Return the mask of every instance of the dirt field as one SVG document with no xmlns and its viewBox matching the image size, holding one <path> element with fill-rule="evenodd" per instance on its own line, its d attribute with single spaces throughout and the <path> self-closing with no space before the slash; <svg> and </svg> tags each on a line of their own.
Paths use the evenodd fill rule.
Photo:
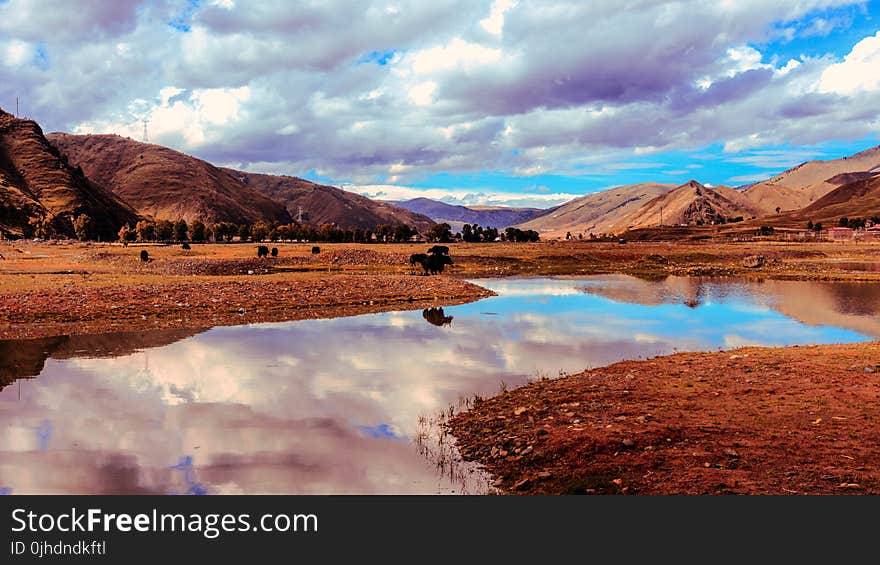
<svg viewBox="0 0 880 565">
<path fill-rule="evenodd" d="M 481 462 L 497 480 L 495 485 L 501 492 L 535 494 L 880 494 L 880 342 L 868 344 L 779 348 L 749 348 L 713 353 L 679 354 L 642 361 L 628 361 L 554 380 L 543 380 L 475 403 L 470 410 L 451 419 L 450 428 L 465 459 Z"/>
<path fill-rule="evenodd" d="M 323 244 L 319 255 L 311 254 L 311 244 L 272 244 L 279 249 L 279 258 L 257 259 L 254 244 L 193 245 L 190 251 L 177 246 L 62 243 L 0 242 L 0 338 L 43 337 L 52 335 L 197 327 L 334 316 L 471 301 L 489 293 L 462 280 L 467 277 L 563 275 L 625 273 L 646 277 L 685 275 L 844 280 L 880 280 L 880 245 L 826 243 L 818 244 L 759 242 L 736 244 L 640 242 L 636 243 L 548 242 L 533 244 L 452 244 L 450 253 L 456 264 L 443 276 L 423 277 L 407 262 L 410 254 L 425 251 L 427 244 L 372 245 Z M 749 256 L 762 256 L 761 267 L 744 267 Z M 147 250 L 152 260 L 143 264 L 139 259 L 140 250 Z"/>
</svg>

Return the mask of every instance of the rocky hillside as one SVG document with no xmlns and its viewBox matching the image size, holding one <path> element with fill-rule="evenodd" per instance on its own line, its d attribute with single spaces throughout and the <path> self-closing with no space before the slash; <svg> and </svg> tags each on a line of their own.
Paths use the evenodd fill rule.
<svg viewBox="0 0 880 565">
<path fill-rule="evenodd" d="M 73 219 L 83 214 L 92 218 L 91 237 L 114 240 L 121 225 L 137 220 L 136 212 L 111 193 L 89 181 L 75 165 L 70 164 L 47 139 L 36 122 L 16 118 L 0 109 L 0 233 L 8 237 L 41 235 L 48 236 L 59 235 L 75 237 Z"/>
<path fill-rule="evenodd" d="M 533 219 L 518 226 L 523 229 L 532 229 L 538 231 L 544 237 L 563 237 L 570 231 L 573 235 L 595 233 L 616 233 L 627 229 L 623 221 L 648 202 L 674 189 L 676 185 L 656 183 L 645 183 L 614 188 L 581 197 L 557 207 L 550 209 Z"/>
<path fill-rule="evenodd" d="M 423 232 L 435 224 L 430 218 L 410 211 L 386 202 L 375 201 L 363 196 L 331 186 L 318 184 L 296 177 L 250 173 L 229 169 L 222 170 L 250 188 L 284 205 L 292 217 L 297 219 L 302 208 L 303 221 L 313 225 L 334 224 L 341 228 L 350 229 L 360 228 L 372 229 L 381 224 L 397 225 L 402 224 L 412 226 Z"/>
<path fill-rule="evenodd" d="M 76 135 L 53 133 L 47 136 L 72 165 L 80 167 L 89 179 L 115 194 L 134 208 L 139 214 L 155 219 L 175 220 L 181 218 L 189 222 L 197 219 L 209 223 L 221 221 L 252 224 L 259 221 L 272 222 L 288 222 L 292 219 L 283 206 L 244 184 L 234 175 L 199 159 L 162 146 L 138 142 L 118 135 Z"/>
<path fill-rule="evenodd" d="M 620 222 L 632 229 L 656 227 L 662 225 L 705 225 L 723 223 L 736 218 L 747 219 L 760 214 L 759 210 L 740 192 L 726 186 L 708 187 L 692 180 L 648 202 L 629 216 Z"/>
</svg>

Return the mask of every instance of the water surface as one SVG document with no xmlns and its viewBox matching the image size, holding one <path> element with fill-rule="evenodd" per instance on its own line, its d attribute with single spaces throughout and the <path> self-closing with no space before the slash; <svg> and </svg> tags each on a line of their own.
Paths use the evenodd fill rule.
<svg viewBox="0 0 880 565">
<path fill-rule="evenodd" d="M 469 304 L 428 311 L 395 312 L 334 319 L 144 334 L 92 336 L 0 342 L 0 493 L 416 493 L 483 492 L 487 487 L 484 476 L 467 466 L 451 465 L 447 443 L 437 444 L 433 417 L 465 398 L 490 395 L 540 376 L 555 376 L 617 361 L 687 350 L 711 350 L 749 345 L 780 345 L 860 341 L 880 336 L 880 285 L 853 283 L 715 281 L 672 277 L 652 282 L 619 275 L 582 278 L 495 279 L 474 281 L 496 291 L 500 296 Z"/>
</svg>

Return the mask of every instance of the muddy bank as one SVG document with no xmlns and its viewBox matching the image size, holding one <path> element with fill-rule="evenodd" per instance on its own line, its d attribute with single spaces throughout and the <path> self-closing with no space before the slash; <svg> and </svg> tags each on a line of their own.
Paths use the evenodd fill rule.
<svg viewBox="0 0 880 565">
<path fill-rule="evenodd" d="M 464 303 L 493 295 L 490 291 L 456 278 L 445 276 L 425 277 L 387 274 L 379 275 L 338 274 L 324 278 L 241 277 L 234 279 L 189 282 L 182 278 L 163 282 L 89 285 L 73 283 L 51 288 L 35 288 L 9 293 L 0 292 L 0 339 L 11 339 L 179 328 L 206 327 L 344 316 L 393 310 L 418 309 L 430 306 Z"/>
<path fill-rule="evenodd" d="M 542 380 L 486 400 L 477 400 L 469 410 L 454 417 L 448 425 L 465 459 L 482 463 L 495 479 L 500 492 L 526 494 L 879 494 L 880 484 L 880 342 L 860 344 L 778 348 L 747 348 L 723 352 L 679 354 L 641 361 L 628 361 L 554 380 Z"/>
</svg>

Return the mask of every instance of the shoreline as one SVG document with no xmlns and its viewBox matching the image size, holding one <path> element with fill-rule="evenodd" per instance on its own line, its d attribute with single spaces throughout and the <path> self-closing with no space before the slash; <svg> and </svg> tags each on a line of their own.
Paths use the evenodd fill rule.
<svg viewBox="0 0 880 565">
<path fill-rule="evenodd" d="M 494 487 L 503 494 L 880 494 L 880 470 L 876 450 L 876 424 L 880 415 L 880 340 L 861 343 L 813 346 L 751 347 L 715 352 L 681 353 L 645 360 L 621 362 L 556 379 L 540 380 L 485 400 L 476 399 L 467 411 L 455 415 L 448 425 L 464 460 L 479 463 L 495 480 Z"/>
<path fill-rule="evenodd" d="M 423 252 L 426 244 L 323 244 L 319 255 L 311 255 L 311 244 L 277 244 L 281 255 L 276 259 L 256 259 L 252 244 L 194 244 L 188 252 L 174 245 L 55 242 L 0 242 L 0 332 L 0 339 L 10 339 L 158 329 L 177 329 L 342 316 L 463 303 L 493 295 L 465 279 L 623 274 L 651 280 L 670 276 L 736 278 L 747 280 L 800 280 L 880 282 L 880 245 L 804 244 L 782 242 L 721 243 L 635 242 L 623 246 L 616 243 L 570 242 L 451 244 L 451 254 L 456 262 L 446 277 L 418 277 L 407 262 L 411 253 Z M 759 268 L 743 267 L 746 258 L 757 254 L 765 259 Z M 143 264 L 137 259 L 141 249 L 149 250 L 151 261 Z"/>
</svg>

